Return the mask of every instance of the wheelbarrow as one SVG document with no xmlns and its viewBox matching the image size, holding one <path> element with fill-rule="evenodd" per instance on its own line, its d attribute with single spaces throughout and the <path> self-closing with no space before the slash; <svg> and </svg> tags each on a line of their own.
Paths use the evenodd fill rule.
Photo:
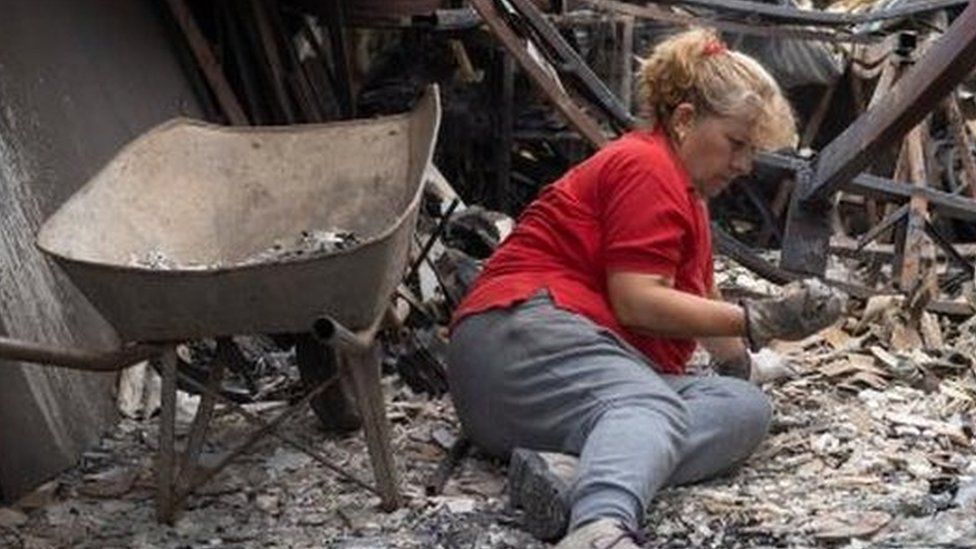
<svg viewBox="0 0 976 549">
<path fill-rule="evenodd" d="M 433 86 L 410 113 L 369 120 L 281 127 L 222 127 L 185 119 L 167 121 L 128 144 L 42 226 L 37 241 L 117 331 L 125 346 L 108 354 L 52 347 L 0 337 L 0 358 L 91 370 L 116 370 L 151 356 L 159 356 L 163 383 L 159 454 L 157 509 L 160 520 L 171 523 L 182 500 L 263 436 L 270 434 L 302 450 L 351 481 L 378 494 L 385 509 L 398 507 L 400 499 L 383 402 L 374 338 L 406 266 L 425 176 L 430 164 L 440 118 L 438 91 Z M 216 361 L 205 384 L 176 370 L 175 343 L 199 338 L 261 333 L 310 332 L 337 348 L 343 374 L 348 375 L 359 406 L 375 479 L 375 487 L 345 472 L 319 452 L 274 430 L 337 379 L 325 380 L 269 423 L 229 400 L 217 390 L 224 366 Z M 243 445 L 227 454 L 216 466 L 205 469 L 197 464 L 215 402 L 221 400 L 260 427 Z M 201 391 L 202 398 L 181 459 L 177 460 L 175 439 L 176 379 Z M 345 247 L 294 251 L 278 255 L 265 252 L 281 249 L 282 242 L 319 231 L 339 231 L 356 237 Z"/>
</svg>

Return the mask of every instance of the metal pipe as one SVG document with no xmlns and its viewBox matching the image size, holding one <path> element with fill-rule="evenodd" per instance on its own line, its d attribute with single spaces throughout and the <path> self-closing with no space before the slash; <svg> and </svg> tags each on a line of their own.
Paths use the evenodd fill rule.
<svg viewBox="0 0 976 549">
<path fill-rule="evenodd" d="M 325 345 L 340 347 L 348 347 L 359 350 L 363 350 L 369 347 L 373 337 L 365 338 L 361 334 L 355 333 L 348 329 L 331 317 L 323 316 L 316 320 L 313 324 L 313 336 Z"/>
<path fill-rule="evenodd" d="M 0 359 L 35 363 L 47 366 L 63 367 L 76 370 L 98 372 L 117 371 L 132 364 L 148 359 L 161 353 L 164 348 L 154 345 L 138 344 L 125 346 L 108 351 L 81 350 L 54 346 L 0 336 Z"/>
</svg>

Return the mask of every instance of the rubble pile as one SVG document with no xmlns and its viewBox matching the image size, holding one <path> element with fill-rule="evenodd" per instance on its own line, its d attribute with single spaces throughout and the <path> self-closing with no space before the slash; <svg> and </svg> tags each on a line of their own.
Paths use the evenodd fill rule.
<svg viewBox="0 0 976 549">
<path fill-rule="evenodd" d="M 907 315 L 897 299 L 877 298 L 866 303 L 854 303 L 846 320 L 804 341 L 777 344 L 776 350 L 792 360 L 798 377 L 766 386 L 777 410 L 769 438 L 742 467 L 722 478 L 696 485 L 664 489 L 649 510 L 649 547 L 843 546 L 969 547 L 976 543 L 976 463 L 973 459 L 973 412 L 976 401 L 976 318 L 961 323 L 937 322 L 944 340 L 940 347 L 931 347 L 904 322 Z M 154 466 L 157 431 L 151 408 L 123 421 L 84 457 L 81 464 L 0 513 L 0 542 L 9 547 L 61 547 L 262 546 L 362 548 L 465 547 L 544 547 L 519 528 L 519 513 L 507 507 L 504 465 L 474 452 L 460 462 L 439 495 L 429 495 L 428 483 L 458 437 L 458 424 L 448 397 L 418 393 L 392 371 L 383 379 L 394 449 L 406 506 L 390 514 L 379 511 L 376 497 L 330 473 L 310 457 L 268 438 L 188 498 L 186 509 L 172 527 L 157 524 L 154 514 Z M 324 434 L 310 410 L 286 427 L 287 434 L 315 447 L 358 478 L 370 479 L 369 458 L 361 435 L 340 438 Z M 204 451 L 205 464 L 240 439 L 246 423 L 233 413 L 220 413 Z M 773 293 L 778 289 L 720 257 L 718 279 L 728 292 Z M 186 437 L 195 399 L 181 392 L 178 435 Z M 284 401 L 266 400 L 244 405 L 270 418 Z"/>
</svg>

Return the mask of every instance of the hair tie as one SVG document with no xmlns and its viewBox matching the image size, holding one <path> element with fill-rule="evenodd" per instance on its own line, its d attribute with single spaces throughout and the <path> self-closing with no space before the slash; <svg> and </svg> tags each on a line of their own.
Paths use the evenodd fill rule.
<svg viewBox="0 0 976 549">
<path fill-rule="evenodd" d="M 719 38 L 713 38 L 705 44 L 703 51 L 703 56 L 708 57 L 726 52 L 727 48 L 725 44 Z"/>
</svg>

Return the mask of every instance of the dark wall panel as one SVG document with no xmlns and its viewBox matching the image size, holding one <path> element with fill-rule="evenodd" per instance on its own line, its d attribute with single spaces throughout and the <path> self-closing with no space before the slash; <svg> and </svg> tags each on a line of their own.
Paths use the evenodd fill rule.
<svg viewBox="0 0 976 549">
<path fill-rule="evenodd" d="M 0 331 L 12 337 L 59 344 L 107 347 L 116 343 L 113 331 L 66 279 L 34 247 L 34 238 L 39 225 L 128 141 L 159 122 L 176 115 L 199 116 L 198 107 L 159 17 L 161 0 L 0 0 L 0 263 Z M 83 374 L 31 365 L 0 363 L 0 488 L 4 500 L 13 499 L 74 462 L 79 454 L 115 419 L 113 399 L 114 375 Z"/>
</svg>

